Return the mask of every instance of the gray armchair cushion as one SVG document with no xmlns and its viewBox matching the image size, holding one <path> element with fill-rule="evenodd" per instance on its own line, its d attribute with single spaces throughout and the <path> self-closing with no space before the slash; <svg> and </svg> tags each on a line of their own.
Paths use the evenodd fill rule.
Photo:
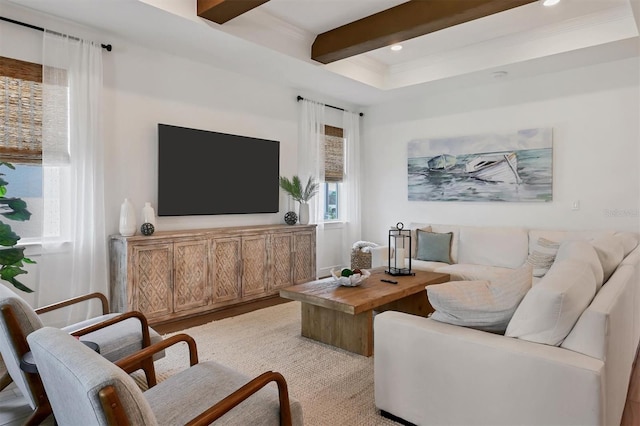
<svg viewBox="0 0 640 426">
<path fill-rule="evenodd" d="M 99 345 L 101 354 L 110 361 L 115 361 L 141 349 L 142 345 L 142 336 L 140 323 L 136 318 L 132 318 L 83 336 L 82 340 L 93 341 Z M 29 403 L 32 408 L 36 408 L 36 400 L 27 384 L 25 373 L 20 368 L 20 359 L 9 337 L 9 332 L 3 317 L 0 314 L 0 351 L 9 374 Z M 4 306 L 10 306 L 14 313 L 24 336 L 28 336 L 32 332 L 43 327 L 44 325 L 32 307 L 28 304 L 18 295 L 4 285 L 0 285 L 0 308 Z M 65 327 L 61 330 L 69 333 L 119 315 L 118 312 L 97 317 Z M 162 340 L 161 336 L 151 328 L 149 328 L 151 344 Z M 154 356 L 156 360 L 164 356 L 164 351 Z"/>
<path fill-rule="evenodd" d="M 0 315 L 0 349 L 6 367 L 9 374 L 29 403 L 33 409 L 36 405 L 35 400 L 31 393 L 25 378 L 25 373 L 19 368 L 20 358 L 9 338 L 9 331 L 2 315 Z M 43 324 L 32 308 L 22 299 L 4 285 L 0 285 L 0 308 L 7 306 L 11 307 L 17 319 L 19 325 L 22 331 L 25 336 L 38 329 L 44 326 Z"/>
<path fill-rule="evenodd" d="M 213 362 L 204 362 L 180 372 L 143 393 L 137 386 L 132 378 L 113 364 L 78 342 L 62 330 L 48 327 L 43 328 L 27 336 L 58 424 L 105 425 L 106 421 L 97 393 L 105 386 L 114 385 L 132 425 L 154 425 L 160 422 L 164 425 L 182 425 L 248 382 L 251 378 Z M 216 425 L 279 425 L 279 398 L 276 388 L 268 385 L 215 422 Z M 298 401 L 290 399 L 293 425 L 302 425 L 302 408 Z"/>
<path fill-rule="evenodd" d="M 81 336 L 80 340 L 91 341 L 98 344 L 100 348 L 100 354 L 109 361 L 116 361 L 142 348 L 142 333 L 139 319 L 131 318 L 121 322 L 85 335 Z M 111 318 L 116 317 L 121 314 L 114 313 L 96 317 L 62 328 L 62 330 L 70 333 L 94 324 L 100 323 Z M 162 337 L 153 329 L 149 328 L 151 344 L 161 341 Z M 154 357 L 156 360 L 162 356 Z"/>
<path fill-rule="evenodd" d="M 229 368 L 214 362 L 203 362 L 168 378 L 160 384 L 148 390 L 144 393 L 157 419 L 162 419 L 162 423 L 166 425 L 183 425 L 251 380 L 251 378 Z M 250 425 L 254 426 L 279 425 L 279 402 L 277 389 L 265 387 L 216 421 L 214 425 Z M 302 425 L 302 409 L 300 403 L 292 399 L 290 401 L 293 425 Z"/>
<path fill-rule="evenodd" d="M 60 329 L 44 327 L 26 337 L 27 338 L 46 391 L 52 406 L 57 423 L 63 425 L 107 425 L 98 394 L 101 389 L 108 385 L 114 385 L 121 400 L 122 405 L 132 424 L 147 425 L 156 425 L 157 421 L 149 405 L 133 379 L 122 370 L 84 345 L 78 343 L 76 339 Z"/>
</svg>

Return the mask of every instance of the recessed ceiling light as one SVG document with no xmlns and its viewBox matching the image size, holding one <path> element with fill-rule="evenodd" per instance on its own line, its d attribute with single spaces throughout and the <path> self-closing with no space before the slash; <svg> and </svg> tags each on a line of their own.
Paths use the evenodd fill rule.
<svg viewBox="0 0 640 426">
<path fill-rule="evenodd" d="M 396 45 L 393 45 L 389 48 L 393 51 L 400 51 L 403 47 L 403 46 L 399 44 L 394 44 Z"/>
<path fill-rule="evenodd" d="M 559 0 L 541 0 L 543 5 L 546 6 L 552 6 L 557 4 L 561 1 Z"/>
</svg>

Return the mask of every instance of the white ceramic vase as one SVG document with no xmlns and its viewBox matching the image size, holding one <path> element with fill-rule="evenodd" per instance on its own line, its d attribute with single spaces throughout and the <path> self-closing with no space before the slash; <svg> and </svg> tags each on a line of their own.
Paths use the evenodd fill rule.
<svg viewBox="0 0 640 426">
<path fill-rule="evenodd" d="M 309 204 L 307 203 L 302 203 L 301 201 L 299 208 L 299 212 L 298 216 L 299 220 L 299 223 L 303 225 L 307 225 L 309 222 Z"/>
<path fill-rule="evenodd" d="M 131 236 L 135 235 L 136 229 L 136 216 L 134 208 L 131 202 L 126 197 L 121 206 L 120 212 L 119 231 L 122 236 Z"/>
<path fill-rule="evenodd" d="M 154 227 L 155 229 L 156 225 L 156 217 L 154 208 L 151 206 L 150 202 L 145 202 L 145 206 L 143 208 L 142 213 L 143 223 L 151 223 Z"/>
</svg>

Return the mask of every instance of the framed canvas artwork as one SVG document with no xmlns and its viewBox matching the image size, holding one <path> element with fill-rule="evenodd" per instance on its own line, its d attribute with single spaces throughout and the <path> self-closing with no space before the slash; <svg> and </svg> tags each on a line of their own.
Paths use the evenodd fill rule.
<svg viewBox="0 0 640 426">
<path fill-rule="evenodd" d="M 490 134 L 413 140 L 408 143 L 408 201 L 494 201 L 517 202 L 548 202 L 552 200 L 553 167 L 552 138 L 552 127 L 520 130 L 512 133 L 500 134 Z"/>
</svg>

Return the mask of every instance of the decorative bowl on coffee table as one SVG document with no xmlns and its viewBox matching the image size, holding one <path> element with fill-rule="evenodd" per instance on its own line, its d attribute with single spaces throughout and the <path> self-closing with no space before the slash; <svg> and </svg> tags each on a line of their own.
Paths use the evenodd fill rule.
<svg viewBox="0 0 640 426">
<path fill-rule="evenodd" d="M 342 268 L 332 269 L 331 274 L 334 281 L 338 284 L 342 286 L 351 287 L 355 287 L 361 284 L 371 275 L 369 271 L 365 269 L 361 269 L 361 273 L 355 274 L 348 276 L 341 276 L 342 270 L 346 268 Z"/>
</svg>

